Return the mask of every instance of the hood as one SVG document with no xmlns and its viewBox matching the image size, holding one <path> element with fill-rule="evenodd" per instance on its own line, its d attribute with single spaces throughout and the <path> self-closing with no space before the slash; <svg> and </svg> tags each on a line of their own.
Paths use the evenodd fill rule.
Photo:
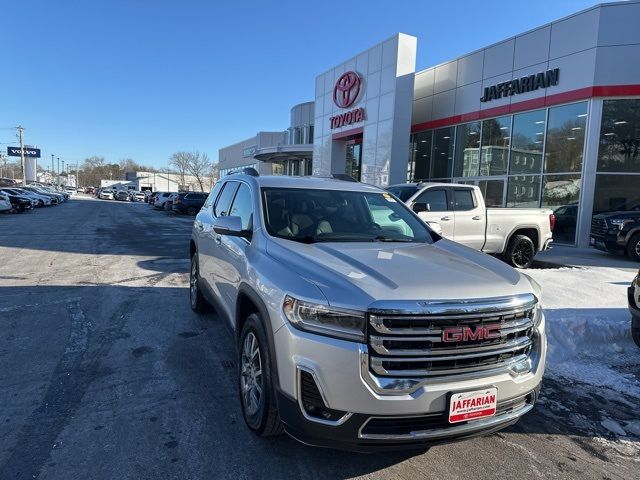
<svg viewBox="0 0 640 480">
<path fill-rule="evenodd" d="M 267 246 L 268 254 L 280 263 L 317 285 L 331 305 L 363 309 L 375 301 L 394 300 L 452 300 L 500 297 L 532 292 L 531 284 L 517 271 L 499 260 L 443 238 L 434 244 L 412 243 L 324 243 L 306 244 L 280 239 L 271 239 Z"/>
<path fill-rule="evenodd" d="M 615 218 L 619 218 L 624 219 L 629 218 L 633 219 L 636 218 L 640 218 L 640 211 L 618 211 L 614 212 L 608 212 L 599 214 L 594 216 L 594 218 L 610 219 Z"/>
</svg>

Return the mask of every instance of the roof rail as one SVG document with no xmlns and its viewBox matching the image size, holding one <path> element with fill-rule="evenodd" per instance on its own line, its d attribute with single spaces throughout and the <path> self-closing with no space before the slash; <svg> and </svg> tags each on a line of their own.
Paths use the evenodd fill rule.
<svg viewBox="0 0 640 480">
<path fill-rule="evenodd" d="M 247 167 L 242 170 L 242 173 L 248 175 L 256 177 L 258 177 L 260 176 L 258 171 L 255 168 L 251 167 Z"/>
<path fill-rule="evenodd" d="M 341 174 L 335 173 L 331 175 L 332 178 L 338 180 L 350 182 L 354 182 L 359 183 L 358 180 L 357 180 L 350 176 L 346 174 Z"/>
</svg>

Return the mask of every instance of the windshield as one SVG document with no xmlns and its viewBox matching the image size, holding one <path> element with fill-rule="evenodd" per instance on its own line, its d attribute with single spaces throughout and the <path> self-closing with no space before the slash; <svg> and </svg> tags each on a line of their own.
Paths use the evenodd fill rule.
<svg viewBox="0 0 640 480">
<path fill-rule="evenodd" d="M 406 186 L 395 186 L 387 188 L 387 192 L 388 191 L 397 197 L 404 202 L 405 202 L 413 195 L 418 191 L 418 187 L 411 185 Z"/>
<path fill-rule="evenodd" d="M 334 190 L 307 190 L 288 188 L 262 188 L 265 223 L 268 233 L 273 236 L 306 243 L 321 242 L 409 242 L 432 243 L 432 239 L 429 229 L 403 204 L 387 193 L 367 192 L 349 192 Z"/>
</svg>

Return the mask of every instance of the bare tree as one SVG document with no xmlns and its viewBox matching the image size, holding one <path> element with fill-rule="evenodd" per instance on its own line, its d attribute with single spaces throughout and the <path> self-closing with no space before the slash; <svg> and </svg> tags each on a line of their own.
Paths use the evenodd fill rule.
<svg viewBox="0 0 640 480">
<path fill-rule="evenodd" d="M 170 158 L 170 165 L 174 167 L 178 172 L 181 178 L 180 182 L 183 189 L 185 186 L 185 176 L 189 169 L 189 165 L 191 158 L 192 153 L 188 152 L 175 152 Z"/>
<path fill-rule="evenodd" d="M 211 172 L 211 162 L 207 154 L 196 151 L 194 152 L 180 152 L 174 153 L 171 157 L 171 164 L 175 166 L 180 171 L 184 179 L 184 174 L 186 172 L 195 178 L 200 188 L 200 191 L 205 191 L 205 181 Z M 182 167 L 177 165 L 175 162 L 179 162 Z M 184 167 L 184 172 L 180 170 Z"/>
</svg>

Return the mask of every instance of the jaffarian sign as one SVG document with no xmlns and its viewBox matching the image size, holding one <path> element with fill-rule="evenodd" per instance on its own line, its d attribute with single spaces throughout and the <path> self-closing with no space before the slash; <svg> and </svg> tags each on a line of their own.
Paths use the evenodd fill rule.
<svg viewBox="0 0 640 480">
<path fill-rule="evenodd" d="M 40 158 L 41 154 L 40 149 L 36 148 L 28 147 L 24 147 L 24 156 L 34 158 Z M 7 147 L 7 155 L 10 156 L 21 157 L 21 151 L 20 147 Z"/>
<path fill-rule="evenodd" d="M 505 97 L 528 92 L 557 85 L 559 80 L 559 68 L 554 69 L 500 83 L 491 86 L 485 87 L 483 96 L 479 101 L 485 102 Z"/>
</svg>

